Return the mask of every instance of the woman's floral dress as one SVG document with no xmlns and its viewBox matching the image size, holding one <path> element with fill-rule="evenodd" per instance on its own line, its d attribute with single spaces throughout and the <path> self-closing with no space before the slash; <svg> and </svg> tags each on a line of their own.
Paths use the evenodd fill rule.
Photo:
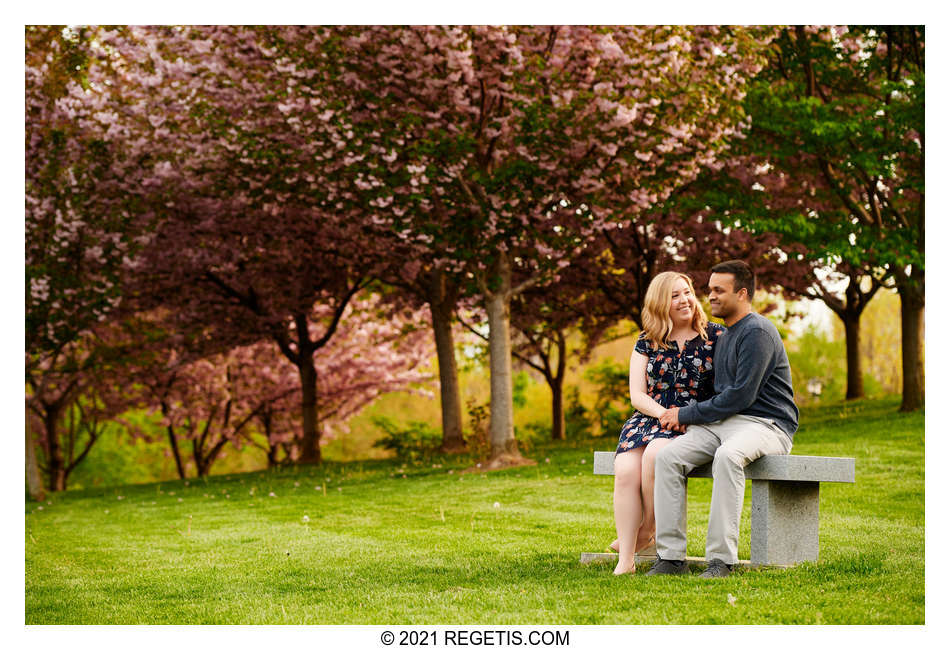
<svg viewBox="0 0 950 650">
<path fill-rule="evenodd" d="M 646 369 L 647 381 L 647 394 L 658 403 L 666 408 L 674 406 L 682 407 L 694 402 L 707 400 L 714 395 L 714 379 L 713 358 L 717 338 L 726 330 L 723 326 L 713 323 L 707 323 L 707 341 L 698 335 L 686 342 L 681 352 L 676 342 L 670 342 L 668 349 L 652 349 L 652 344 L 641 336 L 636 343 L 635 350 L 648 357 Z M 673 438 L 679 436 L 680 432 L 662 428 L 656 418 L 637 412 L 623 424 L 617 449 L 620 453 L 646 445 L 652 440 L 658 438 Z"/>
</svg>

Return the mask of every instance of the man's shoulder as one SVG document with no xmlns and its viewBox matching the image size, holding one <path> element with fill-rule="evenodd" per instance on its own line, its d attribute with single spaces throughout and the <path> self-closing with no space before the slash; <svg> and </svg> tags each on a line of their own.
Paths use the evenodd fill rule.
<svg viewBox="0 0 950 650">
<path fill-rule="evenodd" d="M 750 335 L 759 332 L 764 332 L 771 338 L 781 338 L 777 328 L 771 320 L 764 316 L 756 312 L 751 312 L 743 324 L 742 335 Z"/>
</svg>

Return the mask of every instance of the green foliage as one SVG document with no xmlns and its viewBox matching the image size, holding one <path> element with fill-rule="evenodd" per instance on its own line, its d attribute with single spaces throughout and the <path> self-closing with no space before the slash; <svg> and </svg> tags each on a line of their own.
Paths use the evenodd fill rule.
<svg viewBox="0 0 950 650">
<path fill-rule="evenodd" d="M 593 424 L 592 416 L 587 408 L 581 403 L 580 394 L 580 389 L 576 386 L 572 385 L 567 387 L 564 393 L 565 403 L 565 434 L 568 439 L 572 439 L 581 437 L 590 433 Z"/>
<path fill-rule="evenodd" d="M 153 481 L 157 479 L 172 479 L 177 477 L 173 461 L 164 453 L 168 445 L 162 442 L 150 443 L 146 439 L 133 437 L 124 426 L 108 422 L 104 432 L 92 447 L 84 460 L 78 464 L 71 474 L 68 485 L 69 489 L 77 489 Z"/>
<path fill-rule="evenodd" d="M 821 486 L 821 559 L 789 569 L 739 569 L 733 577 L 714 584 L 699 580 L 697 572 L 674 578 L 648 578 L 642 573 L 617 579 L 610 564 L 582 566 L 579 553 L 600 550 L 614 537 L 609 478 L 590 475 L 591 451 L 605 447 L 603 439 L 587 438 L 539 445 L 534 456 L 538 465 L 497 472 L 463 473 L 471 459 L 448 455 L 434 457 L 431 463 L 407 466 L 399 460 L 334 463 L 196 480 L 74 491 L 50 496 L 51 504 L 25 504 L 25 624 L 169 624 L 584 625 L 634 621 L 656 624 L 901 624 L 922 625 L 925 621 L 924 413 L 898 414 L 896 398 L 804 408 L 793 454 L 856 457 L 856 483 Z M 711 480 L 689 481 L 687 553 L 704 555 Z M 740 525 L 739 558 L 750 557 L 750 499 L 747 493 Z M 657 607 L 657 602 L 676 602 L 677 607 Z"/>
<path fill-rule="evenodd" d="M 404 425 L 400 425 L 390 418 L 385 416 L 374 416 L 372 420 L 373 424 L 383 431 L 384 435 L 375 442 L 374 446 L 383 449 L 393 451 L 397 458 L 404 460 L 416 460 L 429 457 L 437 453 L 441 445 L 442 437 L 441 431 L 423 421 L 411 421 Z"/>
<path fill-rule="evenodd" d="M 477 455 L 486 455 L 490 449 L 490 403 L 479 403 L 473 398 L 466 402 L 466 410 L 469 417 L 469 429 L 463 432 L 467 447 L 473 453 Z"/>
<path fill-rule="evenodd" d="M 794 395 L 798 404 L 809 404 L 843 399 L 847 381 L 847 375 L 844 345 L 842 341 L 829 340 L 824 334 L 812 328 L 803 333 L 793 344 L 786 346 L 792 373 Z M 808 391 L 809 381 L 822 383 L 820 396 L 814 396 Z"/>
<path fill-rule="evenodd" d="M 512 397 L 513 404 L 516 409 L 525 407 L 527 402 L 526 395 L 526 391 L 531 381 L 529 374 L 523 370 L 514 375 Z"/>
<path fill-rule="evenodd" d="M 836 402 L 844 399 L 847 381 L 847 371 L 844 327 L 836 316 L 833 320 L 833 331 L 830 336 L 814 328 L 807 330 L 796 339 L 785 341 L 791 368 L 796 402 L 801 405 Z M 899 297 L 894 291 L 882 290 L 867 305 L 861 319 L 861 337 L 859 349 L 863 372 L 865 393 L 868 398 L 900 393 L 901 388 L 900 311 Z M 817 398 L 808 392 L 808 383 L 812 378 L 822 382 L 822 393 Z"/>
<path fill-rule="evenodd" d="M 584 377 L 595 385 L 596 395 L 594 408 L 595 416 L 595 422 L 601 435 L 619 431 L 623 423 L 629 416 L 631 409 L 629 401 L 629 384 L 628 369 L 611 358 L 607 357 L 585 370 Z"/>
</svg>

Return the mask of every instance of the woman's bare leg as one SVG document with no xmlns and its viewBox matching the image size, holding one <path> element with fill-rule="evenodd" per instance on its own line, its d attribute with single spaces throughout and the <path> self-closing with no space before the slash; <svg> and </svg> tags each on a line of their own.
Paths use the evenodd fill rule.
<svg viewBox="0 0 950 650">
<path fill-rule="evenodd" d="M 655 462 L 656 455 L 662 447 L 670 443 L 671 439 L 658 438 L 649 442 L 644 451 L 641 462 L 641 495 L 643 507 L 643 514 L 642 523 L 638 531 L 636 544 L 639 549 L 647 546 L 655 535 L 656 529 L 654 504 Z"/>
<path fill-rule="evenodd" d="M 641 526 L 643 511 L 641 492 L 641 459 L 645 448 L 641 447 L 616 455 L 615 460 L 614 509 L 616 530 L 619 544 L 618 550 L 619 554 L 618 563 L 614 571 L 616 575 L 635 572 L 635 554 L 637 531 Z"/>
</svg>

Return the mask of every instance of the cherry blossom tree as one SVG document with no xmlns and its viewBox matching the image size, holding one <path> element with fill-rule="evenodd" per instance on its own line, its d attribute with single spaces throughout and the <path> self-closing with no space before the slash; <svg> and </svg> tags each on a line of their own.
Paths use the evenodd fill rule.
<svg viewBox="0 0 950 650">
<path fill-rule="evenodd" d="M 175 327 L 195 332 L 201 323 L 210 350 L 270 339 L 300 372 L 302 427 L 301 462 L 320 462 L 315 353 L 331 339 L 351 297 L 369 284 L 377 266 L 393 263 L 368 245 L 373 239 L 372 224 L 358 215 L 332 206 L 336 184 L 331 178 L 344 163 L 336 145 L 344 141 L 346 128 L 325 118 L 327 92 L 309 73 L 285 67 L 278 45 L 282 37 L 308 40 L 308 30 L 211 27 L 137 27 L 98 32 L 97 41 L 104 52 L 121 63 L 122 83 L 100 91 L 121 128 L 126 149 L 150 152 L 142 172 L 131 179 L 162 200 L 154 235 L 139 259 L 128 290 L 139 310 L 166 308 L 176 319 Z M 298 99 L 312 110 L 302 119 L 287 115 Z M 320 322 L 309 321 L 315 304 L 331 307 Z"/>
<path fill-rule="evenodd" d="M 149 390 L 144 402 L 162 416 L 162 422 L 179 475 L 184 479 L 187 464 L 181 450 L 183 444 L 190 447 L 192 461 L 199 476 L 206 475 L 227 444 L 238 448 L 249 443 L 263 448 L 270 464 L 278 464 L 281 448 L 286 460 L 296 461 L 304 451 L 305 441 L 294 413 L 294 397 L 300 394 L 299 371 L 273 342 L 266 340 L 196 359 L 186 353 L 176 336 L 170 338 L 163 363 L 141 368 L 137 379 Z M 387 314 L 379 295 L 369 295 L 351 300 L 342 317 L 336 337 L 314 355 L 319 378 L 317 408 L 320 424 L 318 444 L 346 431 L 346 422 L 380 394 L 402 390 L 425 391 L 429 379 L 423 367 L 433 352 L 424 326 L 425 314 Z M 333 308 L 318 304 L 309 320 L 319 323 Z"/>
<path fill-rule="evenodd" d="M 107 423 L 116 420 L 136 401 L 136 389 L 125 380 L 135 354 L 134 347 L 116 338 L 116 328 L 99 325 L 68 344 L 60 346 L 56 352 L 32 361 L 32 370 L 27 376 L 27 427 L 36 434 L 34 442 L 39 450 L 37 462 L 50 491 L 66 490 L 70 473 L 85 459 L 95 443 L 102 437 Z"/>
<path fill-rule="evenodd" d="M 45 354 L 55 355 L 109 315 L 121 301 L 121 275 L 145 240 L 155 207 L 146 198 L 162 201 L 159 195 L 141 192 L 142 167 L 149 154 L 128 146 L 128 130 L 118 121 L 109 89 L 123 82 L 121 71 L 96 41 L 96 29 L 26 26 L 26 62 L 25 169 L 26 347 L 35 360 Z"/>
<path fill-rule="evenodd" d="M 511 395 L 510 301 L 570 263 L 590 231 L 624 212 L 647 210 L 717 157 L 729 136 L 742 128 L 742 114 L 737 109 L 747 77 L 757 70 L 754 35 L 746 30 L 711 28 L 497 28 L 493 27 L 421 28 L 362 27 L 342 30 L 340 51 L 333 61 L 355 110 L 349 114 L 355 133 L 353 144 L 361 158 L 353 168 L 366 187 L 354 197 L 403 238 L 437 243 L 452 271 L 471 263 L 468 291 L 482 299 L 490 325 L 492 467 L 521 459 L 513 433 Z M 551 214 L 569 207 L 576 214 L 571 236 L 552 227 Z"/>
<path fill-rule="evenodd" d="M 758 69 L 756 50 L 766 34 L 755 30 L 709 27 L 567 28 L 193 28 L 163 27 L 98 31 L 97 54 L 122 82 L 89 86 L 93 98 L 78 96 L 69 105 L 78 122 L 108 143 L 123 141 L 126 159 L 138 162 L 128 182 L 149 192 L 148 205 L 159 206 L 160 227 L 141 261 L 133 294 L 146 309 L 162 304 L 183 321 L 202 322 L 210 343 L 248 345 L 268 337 L 298 369 L 301 379 L 305 463 L 319 461 L 315 352 L 329 342 L 352 295 L 399 261 L 389 258 L 395 240 L 434 250 L 438 269 L 463 280 L 461 291 L 482 299 L 491 326 L 492 454 L 494 464 L 520 461 L 512 425 L 509 316 L 511 298 L 552 278 L 583 250 L 583 241 L 606 223 L 649 209 L 712 162 L 744 124 L 739 105 L 747 77 Z M 317 303 L 333 310 L 314 332 L 308 319 Z M 571 229 L 557 229 L 554 215 L 574 220 Z"/>
</svg>

